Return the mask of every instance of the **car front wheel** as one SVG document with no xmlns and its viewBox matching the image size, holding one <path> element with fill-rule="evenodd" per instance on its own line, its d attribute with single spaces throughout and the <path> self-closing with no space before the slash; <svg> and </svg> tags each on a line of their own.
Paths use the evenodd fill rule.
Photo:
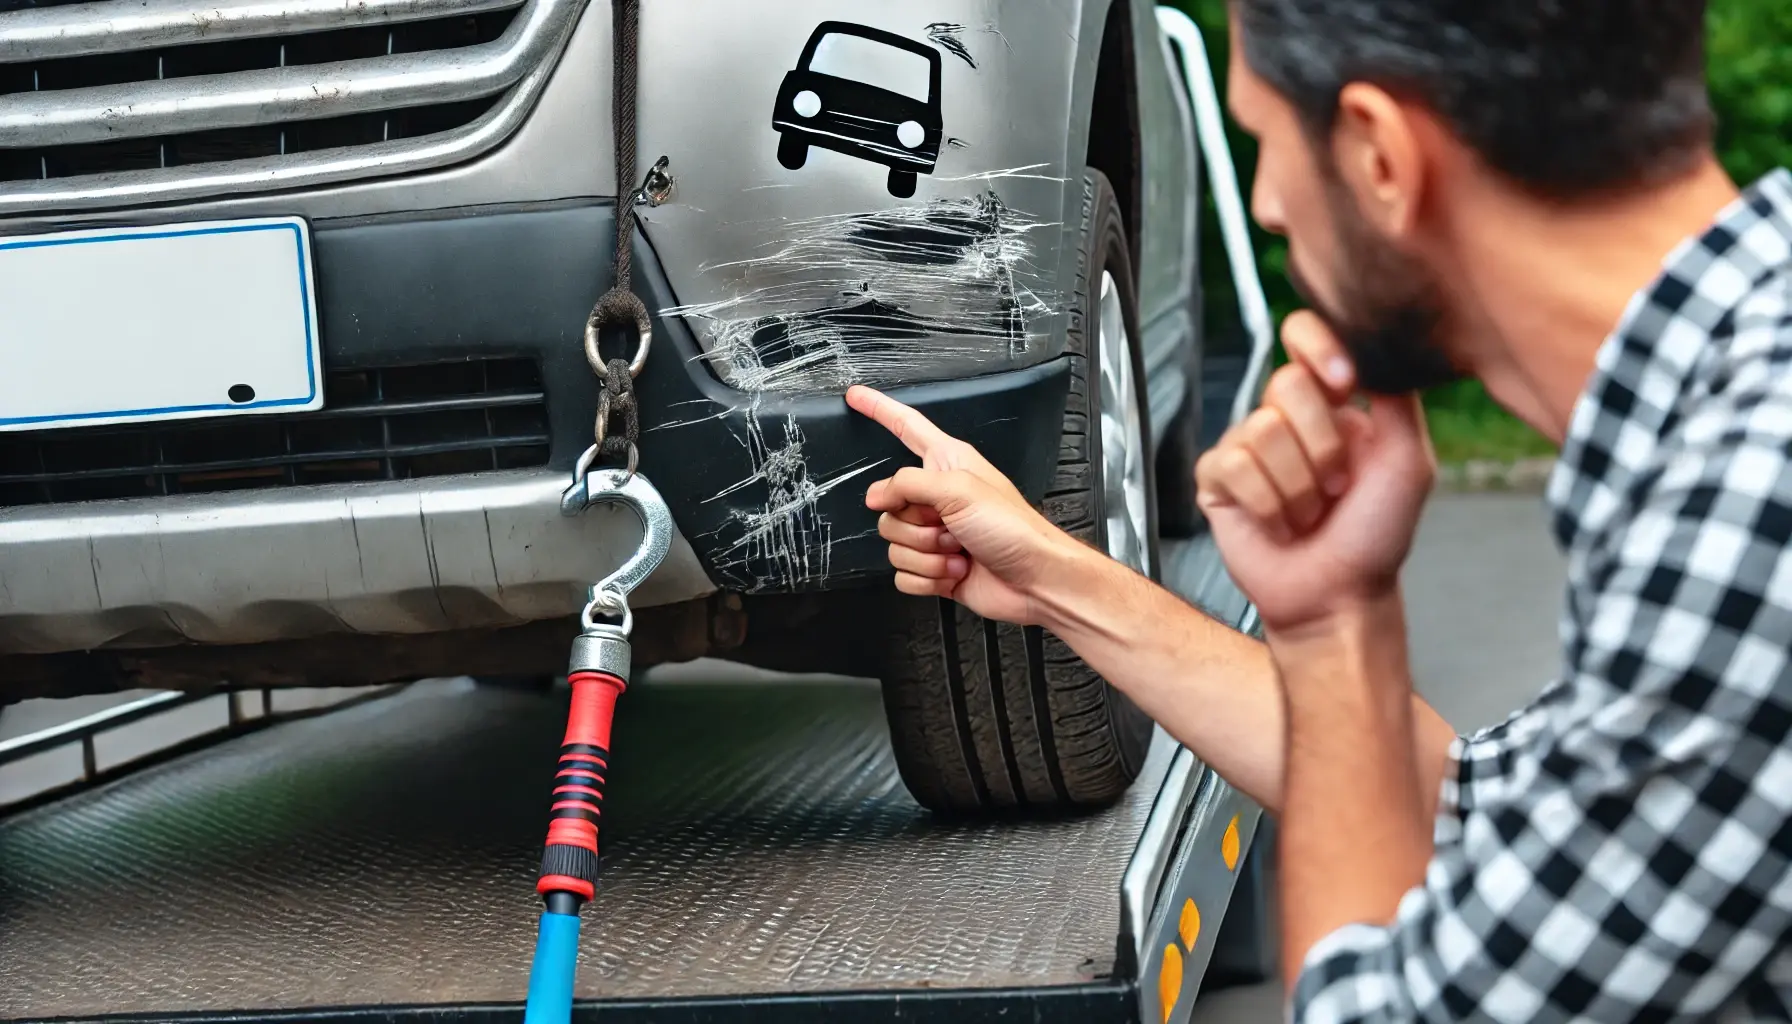
<svg viewBox="0 0 1792 1024">
<path fill-rule="evenodd" d="M 1058 812 L 1111 805 L 1140 772 L 1153 728 L 1150 719 L 1047 630 L 984 620 L 952 601 L 890 596 L 892 630 L 882 656 L 883 694 L 898 765 L 908 788 L 922 805 L 943 813 Z M 1083 242 L 1066 346 L 1072 378 L 1062 424 L 1059 464 L 1041 509 L 1054 524 L 1146 575 L 1157 576 L 1156 506 L 1132 267 L 1119 204 L 1105 176 L 1090 169 L 1084 179 Z"/>
</svg>

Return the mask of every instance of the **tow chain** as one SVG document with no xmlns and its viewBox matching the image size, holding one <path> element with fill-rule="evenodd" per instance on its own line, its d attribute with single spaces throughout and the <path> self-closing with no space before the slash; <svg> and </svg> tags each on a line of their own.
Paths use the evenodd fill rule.
<svg viewBox="0 0 1792 1024">
<path fill-rule="evenodd" d="M 657 206 L 669 197 L 674 183 L 667 171 L 669 158 L 662 155 L 634 190 L 618 197 L 616 234 L 610 289 L 595 303 L 584 328 L 583 347 L 589 366 L 603 386 L 595 418 L 593 446 L 581 459 L 574 485 L 598 458 L 623 459 L 631 476 L 637 471 L 640 428 L 634 381 L 646 365 L 653 337 L 651 319 L 644 301 L 632 290 L 632 246 L 639 205 Z M 637 157 L 637 101 L 639 0 L 612 0 L 615 55 L 612 92 L 617 186 L 635 180 Z M 634 328 L 637 342 L 632 359 L 604 358 L 600 346 L 601 331 L 607 327 Z M 622 424 L 618 433 L 613 424 L 618 418 Z"/>
<path fill-rule="evenodd" d="M 583 348 L 589 367 L 602 385 L 594 422 L 594 442 L 577 459 L 572 482 L 562 497 L 562 514 L 575 517 L 596 501 L 616 500 L 635 479 L 639 466 L 640 416 L 634 382 L 646 365 L 653 339 L 652 321 L 644 301 L 632 290 L 632 246 L 638 205 L 658 206 L 670 197 L 674 183 L 667 170 L 670 158 L 662 155 L 632 192 L 618 197 L 611 288 L 596 301 L 583 331 Z M 634 180 L 636 167 L 639 0 L 612 0 L 614 52 L 612 93 L 617 184 Z M 635 578 L 619 593 L 594 585 L 580 619 L 587 634 L 593 629 L 596 615 L 619 617 L 630 623 L 625 594 L 641 581 Z M 637 343 L 631 358 L 605 358 L 599 344 L 605 327 L 633 327 Z M 626 468 L 616 484 L 594 493 L 588 480 L 598 461 L 622 459 Z M 662 515 L 667 526 L 671 520 L 657 491 L 647 484 L 644 497 L 634 502 L 644 521 Z M 649 571 L 665 556 L 662 550 Z"/>
</svg>

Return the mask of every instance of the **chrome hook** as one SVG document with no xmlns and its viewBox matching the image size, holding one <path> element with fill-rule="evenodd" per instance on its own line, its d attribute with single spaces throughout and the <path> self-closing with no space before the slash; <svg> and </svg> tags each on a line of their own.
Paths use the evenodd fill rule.
<svg viewBox="0 0 1792 1024">
<path fill-rule="evenodd" d="M 580 474 L 578 481 L 563 496 L 562 511 L 573 515 L 594 504 L 612 502 L 630 508 L 642 522 L 643 534 L 635 552 L 617 569 L 592 586 L 587 613 L 599 611 L 628 613 L 627 598 L 665 560 L 671 545 L 674 523 L 667 503 L 645 476 L 620 469 L 603 469 Z M 621 603 L 620 610 L 608 606 Z"/>
</svg>

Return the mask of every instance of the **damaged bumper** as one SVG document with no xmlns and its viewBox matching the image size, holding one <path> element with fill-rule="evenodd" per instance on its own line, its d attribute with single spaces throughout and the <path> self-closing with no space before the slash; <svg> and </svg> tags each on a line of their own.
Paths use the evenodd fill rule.
<svg viewBox="0 0 1792 1024">
<path fill-rule="evenodd" d="M 576 613 L 587 582 L 619 564 L 637 531 L 626 514 L 594 509 L 576 520 L 559 515 L 559 494 L 589 437 L 599 390 L 581 351 L 581 327 L 595 299 L 610 287 L 607 253 L 590 240 L 613 237 L 614 208 L 595 202 L 437 212 L 417 217 L 313 221 L 325 364 L 335 370 L 506 357 L 533 360 L 541 369 L 548 447 L 546 466 L 528 471 L 9 509 L 0 514 L 0 648 L 22 654 L 188 642 L 251 643 L 332 633 L 421 633 L 503 626 Z M 641 606 L 685 600 L 722 588 L 748 593 L 800 591 L 887 578 L 886 548 L 862 499 L 868 482 L 914 460 L 887 432 L 850 412 L 839 393 L 748 393 L 721 383 L 681 316 L 655 316 L 655 346 L 636 387 L 642 410 L 641 465 L 669 501 L 681 534 L 667 563 L 638 595 Z M 1023 369 L 891 390 L 982 449 L 1031 496 L 1043 495 L 1055 460 L 1069 367 L 1057 358 Z M 637 243 L 635 287 L 654 311 L 675 307 L 672 292 L 647 241 Z"/>
</svg>

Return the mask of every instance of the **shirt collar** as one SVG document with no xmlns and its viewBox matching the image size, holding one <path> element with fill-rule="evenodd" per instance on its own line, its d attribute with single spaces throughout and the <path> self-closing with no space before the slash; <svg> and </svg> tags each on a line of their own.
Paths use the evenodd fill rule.
<svg viewBox="0 0 1792 1024">
<path fill-rule="evenodd" d="M 1575 408 L 1546 493 L 1557 541 L 1565 549 L 1602 526 L 1617 509 L 1624 482 L 1647 462 L 1680 417 L 1680 408 L 1698 367 L 1712 355 L 1713 341 L 1727 335 L 1730 313 L 1770 274 L 1785 267 L 1792 238 L 1792 173 L 1782 167 L 1762 177 L 1729 204 L 1703 233 L 1685 240 L 1665 257 L 1658 277 L 1631 300 L 1617 326 L 1598 349 L 1595 369 Z"/>
</svg>

